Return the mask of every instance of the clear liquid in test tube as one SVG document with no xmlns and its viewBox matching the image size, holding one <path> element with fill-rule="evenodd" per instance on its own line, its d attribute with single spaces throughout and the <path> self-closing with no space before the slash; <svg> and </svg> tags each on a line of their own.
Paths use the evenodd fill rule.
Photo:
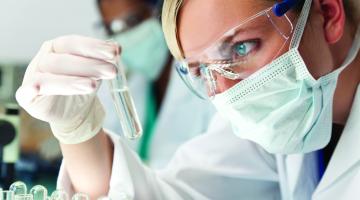
<svg viewBox="0 0 360 200">
<path fill-rule="evenodd" d="M 117 75 L 115 79 L 110 80 L 109 84 L 111 93 L 118 116 L 119 117 L 124 136 L 129 139 L 132 140 L 140 138 L 143 132 L 141 124 L 135 107 L 134 102 L 127 84 L 127 80 L 126 80 L 124 68 L 120 61 L 118 62 L 117 69 Z"/>
</svg>

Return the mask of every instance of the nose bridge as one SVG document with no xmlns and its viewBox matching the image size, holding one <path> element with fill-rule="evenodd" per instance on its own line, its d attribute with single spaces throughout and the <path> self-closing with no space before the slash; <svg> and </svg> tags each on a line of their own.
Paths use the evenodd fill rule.
<svg viewBox="0 0 360 200">
<path fill-rule="evenodd" d="M 240 82 L 242 80 L 232 80 L 227 78 L 214 70 L 209 70 L 211 74 L 212 80 L 206 79 L 208 87 L 212 87 L 214 88 L 209 88 L 209 92 L 213 91 L 213 94 L 219 94 L 226 91 L 227 90 L 232 87 L 236 84 Z"/>
<path fill-rule="evenodd" d="M 233 84 L 229 85 L 229 79 L 228 79 L 219 73 L 214 70 L 209 69 L 207 68 L 206 76 L 205 74 L 204 78 L 206 82 L 207 91 L 209 96 L 211 97 L 217 94 L 219 94 L 225 91 L 230 88 Z"/>
<path fill-rule="evenodd" d="M 217 86 L 216 79 L 214 71 L 210 69 L 206 66 L 203 65 L 201 68 L 201 71 L 202 77 L 204 80 L 206 84 L 205 84 L 207 88 L 207 93 L 209 97 L 211 97 L 217 94 L 216 92 Z"/>
</svg>

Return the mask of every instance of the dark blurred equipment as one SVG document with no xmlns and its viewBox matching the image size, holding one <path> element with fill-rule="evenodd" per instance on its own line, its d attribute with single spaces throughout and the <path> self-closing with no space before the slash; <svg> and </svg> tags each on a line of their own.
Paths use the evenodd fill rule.
<svg viewBox="0 0 360 200">
<path fill-rule="evenodd" d="M 17 89 L 21 84 L 26 68 L 22 65 L 14 64 L 1 64 L 0 62 L 0 100 L 1 104 L 14 103 L 16 103 L 15 97 L 15 93 Z"/>
<path fill-rule="evenodd" d="M 19 109 L 16 105 L 12 104 L 7 104 L 9 105 L 5 105 L 5 113 L 0 116 L 0 163 L 1 161 L 0 170 L 0 183 L 3 188 L 7 188 L 15 179 L 15 163 L 19 158 L 19 136 L 18 138 L 19 132 Z"/>
<path fill-rule="evenodd" d="M 22 79 L 26 68 L 21 65 L 15 64 L 0 64 L 0 100 L 2 111 L 0 115 L 0 181 L 1 187 L 6 188 L 14 181 L 15 177 L 15 162 L 19 159 L 20 151 L 19 130 L 20 132 L 20 118 L 19 107 L 16 103 L 15 97 L 15 93 L 17 89 L 21 84 Z"/>
<path fill-rule="evenodd" d="M 47 125 L 31 117 L 24 112 L 20 112 L 20 108 L 16 102 L 15 95 L 17 88 L 21 85 L 27 64 L 5 63 L 0 63 L 0 145 L 2 153 L 0 151 L 0 187 L 4 188 L 8 188 L 10 184 L 17 180 L 21 180 L 30 185 L 41 184 L 54 191 L 57 176 L 61 161 L 61 154 L 58 159 L 47 160 L 39 155 L 39 148 L 44 141 L 51 137 L 50 129 Z"/>
</svg>

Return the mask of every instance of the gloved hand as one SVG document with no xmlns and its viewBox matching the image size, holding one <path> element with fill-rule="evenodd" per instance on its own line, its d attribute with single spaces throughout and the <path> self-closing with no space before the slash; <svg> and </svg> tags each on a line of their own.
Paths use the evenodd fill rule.
<svg viewBox="0 0 360 200">
<path fill-rule="evenodd" d="M 105 114 L 102 106 L 96 95 L 96 91 L 100 84 L 102 79 L 113 79 L 116 75 L 116 65 L 118 58 L 119 48 L 115 43 L 79 36 L 64 36 L 53 40 L 45 42 L 38 53 L 27 68 L 21 87 L 16 91 L 16 98 L 20 106 L 24 108 L 29 114 L 38 119 L 48 122 L 50 125 L 53 133 L 60 142 L 67 144 L 75 144 L 83 142 L 93 137 L 100 131 Z"/>
</svg>

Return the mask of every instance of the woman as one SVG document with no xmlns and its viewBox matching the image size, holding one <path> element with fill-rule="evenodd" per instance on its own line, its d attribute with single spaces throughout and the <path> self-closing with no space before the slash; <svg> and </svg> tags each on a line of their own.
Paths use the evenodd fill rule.
<svg viewBox="0 0 360 200">
<path fill-rule="evenodd" d="M 173 59 L 168 50 L 157 14 L 152 14 L 156 2 L 148 0 L 97 0 L 98 6 L 107 35 L 121 45 L 122 49 L 121 59 L 126 69 L 129 87 L 134 99 L 134 103 L 139 114 L 139 118 L 143 125 L 143 136 L 138 141 L 129 141 L 129 144 L 136 149 L 143 161 L 153 168 L 160 168 L 164 167 L 177 149 L 181 144 L 197 135 L 204 133 L 214 112 L 214 109 L 209 102 L 205 102 L 193 95 L 182 82 L 175 69 Z M 110 92 L 107 85 L 103 84 L 98 91 L 98 95 L 103 105 L 106 112 L 106 116 L 103 125 L 104 128 L 118 134 L 122 132 L 121 125 L 114 106 Z M 199 109 L 199 112 L 193 113 L 194 108 Z M 181 103 L 186 99 L 187 103 Z M 179 104 L 175 108 L 173 104 Z M 183 124 L 190 124 L 184 127 Z M 181 109 L 181 114 L 177 111 Z"/>
<path fill-rule="evenodd" d="M 112 135 L 108 136 L 101 129 L 101 112 L 96 112 L 97 104 L 93 94 L 98 79 L 108 79 L 114 76 L 112 61 L 116 54 L 115 47 L 84 38 L 61 38 L 45 43 L 29 67 L 22 86 L 17 93 L 18 102 L 34 116 L 49 121 L 55 135 L 62 143 L 64 166 L 60 176 L 61 185 L 67 189 L 89 193 L 94 197 L 107 193 L 117 199 L 120 192 L 126 193 L 129 197 L 139 199 L 352 199 L 360 194 L 358 188 L 360 182 L 359 171 L 359 123 L 360 92 L 358 88 L 360 80 L 360 69 L 358 16 L 349 15 L 359 13 L 358 1 L 323 0 L 287 1 L 281 4 L 268 0 L 248 1 L 226 0 L 210 0 L 182 1 L 164 1 L 163 26 L 168 44 L 175 58 L 182 62 L 177 69 L 188 86 L 199 95 L 210 96 L 217 109 L 232 125 L 234 136 L 223 118 L 216 116 L 207 134 L 195 138 L 180 148 L 166 169 L 156 173 L 145 167 L 119 139 Z M 72 64 L 86 56 L 98 60 L 80 60 L 77 69 L 67 70 L 65 65 L 61 65 L 61 75 L 41 74 L 45 72 L 57 73 L 59 68 L 51 67 L 55 60 L 49 59 L 58 53 L 68 53 L 78 55 Z M 57 113 L 57 108 L 63 110 L 83 103 L 76 111 L 77 115 L 69 115 L 65 112 Z M 332 123 L 339 124 L 333 128 L 333 136 L 329 144 Z M 70 62 L 69 58 L 62 58 L 60 64 Z M 102 47 L 103 52 L 89 47 Z M 61 84 L 64 79 L 73 84 Z M 83 68 L 85 61 L 89 64 Z M 75 105 L 72 100 L 79 101 Z M 81 94 L 87 96 L 72 96 Z"/>
</svg>

